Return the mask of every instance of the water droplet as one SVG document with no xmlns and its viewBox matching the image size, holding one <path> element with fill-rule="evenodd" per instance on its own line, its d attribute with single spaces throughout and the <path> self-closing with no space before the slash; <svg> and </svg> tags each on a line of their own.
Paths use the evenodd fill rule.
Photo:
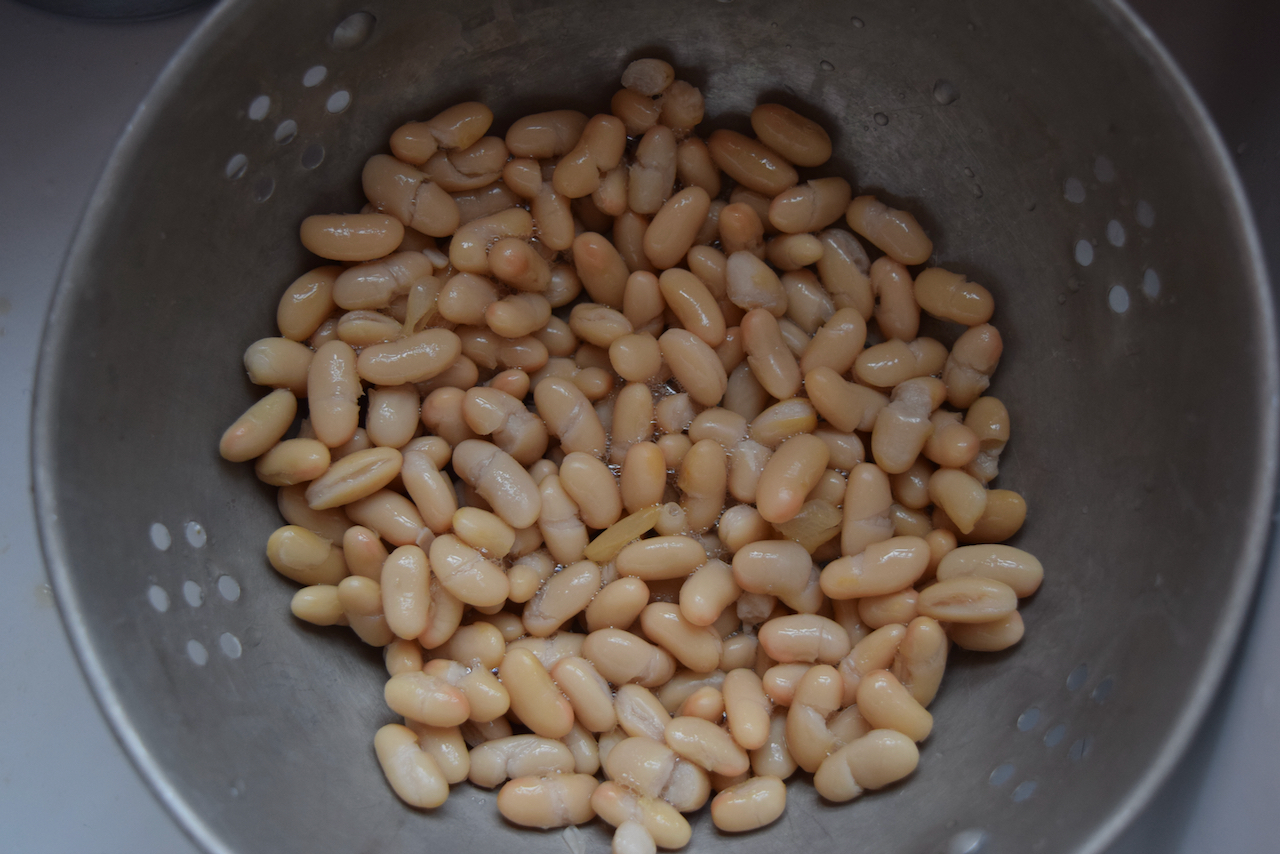
<svg viewBox="0 0 1280 854">
<path fill-rule="evenodd" d="M 873 119 L 877 125 L 884 126 L 889 123 L 889 118 L 886 114 L 878 112 L 874 114 Z"/>
<path fill-rule="evenodd" d="M 1116 176 L 1116 170 L 1114 165 L 1110 159 L 1101 155 L 1096 158 L 1094 166 L 1094 173 L 1096 178 L 1103 183 L 1108 183 L 1115 180 Z"/>
<path fill-rule="evenodd" d="M 1248 142 L 1242 142 L 1237 145 L 1235 150 L 1238 155 L 1242 155 L 1246 153 L 1248 146 Z"/>
<path fill-rule="evenodd" d="M 186 539 L 191 546 L 195 548 L 201 548 L 207 543 L 207 534 L 204 528 L 197 521 L 190 521 L 185 526 L 184 530 Z"/>
<path fill-rule="evenodd" d="M 1081 239 L 1075 244 L 1074 253 L 1075 260 L 1082 266 L 1088 267 L 1092 262 L 1094 254 L 1093 247 L 1088 240 Z"/>
<path fill-rule="evenodd" d="M 1003 786 L 1012 776 L 1016 770 L 1014 765 L 1006 763 L 995 768 L 991 773 L 989 777 L 989 781 L 990 785 L 997 787 Z"/>
<path fill-rule="evenodd" d="M 167 612 L 170 606 L 170 599 L 166 591 L 158 585 L 151 585 L 147 592 L 148 599 L 152 607 L 158 612 L 162 613 Z"/>
<path fill-rule="evenodd" d="M 970 31 L 976 31 L 976 24 L 973 22 L 967 22 L 966 28 Z"/>
<path fill-rule="evenodd" d="M 1064 196 L 1067 201 L 1077 204 L 1083 203 L 1086 197 L 1085 189 L 1081 181 L 1075 177 L 1069 177 L 1064 184 Z"/>
<path fill-rule="evenodd" d="M 822 70 L 827 71 L 834 71 L 834 65 L 830 62 L 826 60 L 822 60 L 819 65 Z"/>
<path fill-rule="evenodd" d="M 1058 294 L 1057 300 L 1060 305 L 1065 304 L 1067 300 L 1066 294 Z"/>
<path fill-rule="evenodd" d="M 1032 212 L 1036 210 L 1037 206 L 1037 202 L 1034 200 L 1029 200 L 1026 204 L 1025 208 L 1027 212 Z"/>
<path fill-rule="evenodd" d="M 199 607 L 203 601 L 203 592 L 199 585 L 193 581 L 186 581 L 183 586 L 183 596 L 187 603 L 192 607 Z"/>
<path fill-rule="evenodd" d="M 1141 289 L 1144 295 L 1151 299 L 1155 299 L 1159 296 L 1161 288 L 1161 283 L 1158 275 L 1154 269 L 1148 268 L 1144 273 Z"/>
<path fill-rule="evenodd" d="M 864 21 L 858 17 L 851 17 L 851 24 L 856 28 L 861 28 L 865 26 Z"/>
<path fill-rule="evenodd" d="M 1016 803 L 1022 803 L 1031 797 L 1037 786 L 1036 781 L 1024 781 L 1015 788 L 1012 794 L 1012 800 Z"/>
<path fill-rule="evenodd" d="M 1080 290 L 1081 284 L 1079 280 L 1076 277 L 1072 276 L 1068 278 L 1067 285 L 1068 291 L 1075 293 Z"/>
<path fill-rule="evenodd" d="M 1115 247 L 1123 247 L 1126 237 L 1124 226 L 1119 221 L 1113 219 L 1108 222 L 1106 229 L 1106 236 L 1108 241 Z"/>
<path fill-rule="evenodd" d="M 956 87 L 950 82 L 944 79 L 940 79 L 934 83 L 933 92 L 933 96 L 936 102 L 942 105 L 948 105 L 954 103 L 960 96 Z"/>
<path fill-rule="evenodd" d="M 161 551 L 165 551 L 170 548 L 172 541 L 171 535 L 166 526 L 161 523 L 157 522 L 151 525 L 149 531 L 150 538 L 152 543 L 155 548 Z"/>
<path fill-rule="evenodd" d="M 984 194 L 983 188 L 978 184 L 975 183 L 972 189 L 973 193 L 976 198 L 982 198 Z"/>
<path fill-rule="evenodd" d="M 1108 303 L 1112 311 L 1118 314 L 1123 314 L 1129 309 L 1130 303 L 1130 298 L 1126 288 L 1121 285 L 1114 285 L 1110 290 L 1108 296 Z M 1096 688 L 1094 694 L 1094 699 L 1100 702 L 1104 697 L 1098 697 L 1098 691 Z M 1102 688 L 1101 684 L 1098 688 Z"/>
<path fill-rule="evenodd" d="M 204 666 L 208 660 L 208 653 L 203 644 L 196 640 L 192 639 L 187 642 L 186 651 L 192 662 L 199 666 Z"/>
<path fill-rule="evenodd" d="M 1135 213 L 1138 224 L 1145 228 L 1150 228 L 1154 225 L 1155 215 L 1154 209 L 1150 203 L 1144 200 L 1137 201 Z"/>
<path fill-rule="evenodd" d="M 975 177 L 974 171 L 970 167 L 966 167 L 962 170 L 965 176 L 971 178 Z"/>
</svg>

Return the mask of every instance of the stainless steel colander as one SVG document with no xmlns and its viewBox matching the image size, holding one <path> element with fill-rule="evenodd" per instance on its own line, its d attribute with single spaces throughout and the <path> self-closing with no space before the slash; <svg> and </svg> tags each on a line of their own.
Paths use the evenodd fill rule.
<svg viewBox="0 0 1280 854">
<path fill-rule="evenodd" d="M 36 392 L 34 470 L 43 543 L 68 629 L 103 708 L 137 765 L 189 832 L 210 852 L 605 851 L 608 828 L 534 833 L 501 822 L 491 793 L 463 785 L 434 813 L 409 811 L 388 790 L 371 749 L 372 732 L 387 720 L 380 657 L 344 633 L 301 626 L 286 613 L 293 587 L 266 566 L 262 545 L 278 522 L 272 492 L 215 453 L 220 431 L 257 396 L 236 365 L 247 344 L 269 334 L 279 293 L 308 263 L 296 230 L 304 215 L 359 207 L 359 168 L 399 123 L 469 98 L 492 105 L 500 128 L 521 114 L 558 106 L 603 109 L 627 60 L 661 55 L 708 95 L 709 125 L 741 127 L 758 98 L 795 105 L 831 129 L 837 152 L 828 170 L 915 213 L 936 242 L 935 260 L 990 287 L 1007 350 L 993 390 L 1010 405 L 1014 431 L 999 483 L 1026 495 L 1032 515 L 1016 543 L 1042 557 L 1048 580 L 1024 609 L 1028 637 L 1007 654 L 954 654 L 918 770 L 908 782 L 836 807 L 796 784 L 785 817 L 765 831 L 728 839 L 699 814 L 691 849 L 944 852 L 1098 852 L 1137 810 L 1176 760 L 1216 688 L 1255 584 L 1276 482 L 1277 349 L 1264 267 L 1241 190 L 1204 112 L 1151 36 L 1118 2 L 794 2 L 448 2 L 231 0 L 215 11 L 178 56 L 138 112 L 95 195 L 64 271 L 46 331 Z"/>
</svg>

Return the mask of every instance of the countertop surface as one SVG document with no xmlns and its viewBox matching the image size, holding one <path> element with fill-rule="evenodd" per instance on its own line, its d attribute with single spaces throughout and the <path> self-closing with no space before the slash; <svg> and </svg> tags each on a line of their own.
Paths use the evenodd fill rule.
<svg viewBox="0 0 1280 854">
<path fill-rule="evenodd" d="M 61 263 L 91 190 L 119 134 L 171 55 L 207 12 L 207 7 L 160 21 L 112 24 L 63 17 L 0 0 L 0 317 L 0 467 L 0 575 L 8 597 L 0 624 L 0 853 L 44 854 L 195 853 L 195 848 L 151 794 L 118 746 L 87 689 L 63 630 L 42 564 L 30 500 L 27 423 L 41 327 Z M 1280 767 L 1280 570 L 1269 564 L 1231 672 L 1190 750 L 1152 802 L 1107 854 L 1150 852 L 1274 852 L 1280 835 L 1280 809 L 1275 808 L 1275 769 Z M 1212 3 L 1205 0 L 1142 0 L 1134 3 L 1178 60 L 1214 115 L 1248 188 L 1272 271 L 1280 270 L 1280 64 L 1274 55 L 1280 12 L 1252 2 Z"/>
</svg>

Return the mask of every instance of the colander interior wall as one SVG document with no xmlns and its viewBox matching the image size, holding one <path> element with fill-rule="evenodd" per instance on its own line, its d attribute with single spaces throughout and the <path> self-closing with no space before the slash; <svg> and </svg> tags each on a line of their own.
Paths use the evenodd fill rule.
<svg viewBox="0 0 1280 854">
<path fill-rule="evenodd" d="M 409 811 L 389 792 L 370 747 L 373 731 L 393 718 L 383 704 L 381 659 L 344 632 L 301 626 L 287 614 L 294 586 L 269 570 L 262 547 L 278 521 L 272 491 L 215 453 L 220 431 L 258 396 L 237 365 L 247 344 L 274 333 L 274 307 L 284 286 L 314 262 L 297 243 L 297 225 L 307 214 L 359 209 L 359 170 L 398 124 L 470 98 L 491 104 L 499 130 L 524 113 L 561 106 L 603 111 L 628 60 L 660 55 L 707 94 L 708 125 L 741 128 L 757 100 L 779 100 L 822 122 L 836 142 L 833 162 L 811 174 L 836 174 L 916 214 L 935 242 L 935 260 L 991 288 L 1006 351 L 992 391 L 1009 405 L 1014 434 L 997 484 L 1025 494 L 1031 516 L 1014 543 L 1042 557 L 1047 583 L 1024 607 L 1027 639 L 1007 654 L 954 654 L 917 773 L 905 784 L 835 807 L 795 784 L 785 817 L 766 831 L 728 839 L 699 814 L 690 849 L 926 851 L 1097 851 L 1172 762 L 1216 684 L 1256 576 L 1273 490 L 1276 376 L 1271 304 L 1247 213 L 1215 137 L 1182 85 L 1128 14 L 1109 3 L 795 2 L 390 2 L 247 0 L 222 5 L 184 49 L 136 118 L 93 200 L 52 309 L 37 388 L 35 467 L 42 532 L 60 602 L 88 674 L 114 727 L 161 796 L 205 847 L 220 852 L 564 851 L 565 834 L 521 831 L 497 819 L 493 793 L 463 785 L 434 813 Z M 567 842 L 604 851 L 609 830 L 593 823 Z"/>
</svg>

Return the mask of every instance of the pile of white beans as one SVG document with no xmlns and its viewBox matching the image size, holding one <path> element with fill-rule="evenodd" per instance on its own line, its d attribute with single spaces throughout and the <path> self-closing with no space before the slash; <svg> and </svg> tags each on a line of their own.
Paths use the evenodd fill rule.
<svg viewBox="0 0 1280 854">
<path fill-rule="evenodd" d="M 362 172 L 368 206 L 359 214 L 309 217 L 300 227 L 303 244 L 333 264 L 303 274 L 278 303 L 279 336 L 251 344 L 243 360 L 253 383 L 273 388 L 222 436 L 222 457 L 255 463 L 287 522 L 267 542 L 270 565 L 302 586 L 291 603 L 295 617 L 319 625 L 345 625 L 386 653 L 386 705 L 404 720 L 379 729 L 373 745 L 391 788 L 412 807 L 438 807 L 459 781 L 499 790 L 497 808 L 509 822 L 544 829 L 602 819 L 614 827 L 618 854 L 683 847 L 691 836 L 686 814 L 705 806 L 721 831 L 746 831 L 774 822 L 785 810 L 785 779 L 802 768 L 825 799 L 844 802 L 913 772 L 952 642 L 968 650 L 1005 650 L 1024 634 L 1016 602 L 1037 590 L 1044 572 L 1035 557 L 1003 543 L 1021 528 L 1027 507 L 1017 492 L 989 488 L 1011 429 L 1005 405 L 985 393 L 1002 351 L 988 290 L 929 262 L 933 246 L 915 219 L 831 176 L 800 181 L 795 167 L 820 167 L 832 154 L 826 131 L 784 106 L 762 103 L 749 117 L 755 138 L 725 129 L 699 139 L 703 95 L 659 59 L 631 63 L 607 114 L 555 111 L 520 118 L 503 137 L 489 136 L 491 110 L 471 102 L 399 128 Z M 952 346 L 918 334 L 922 311 L 955 330 Z M 293 439 L 299 398 L 308 406 Z M 873 263 L 859 237 L 881 254 Z"/>
</svg>

